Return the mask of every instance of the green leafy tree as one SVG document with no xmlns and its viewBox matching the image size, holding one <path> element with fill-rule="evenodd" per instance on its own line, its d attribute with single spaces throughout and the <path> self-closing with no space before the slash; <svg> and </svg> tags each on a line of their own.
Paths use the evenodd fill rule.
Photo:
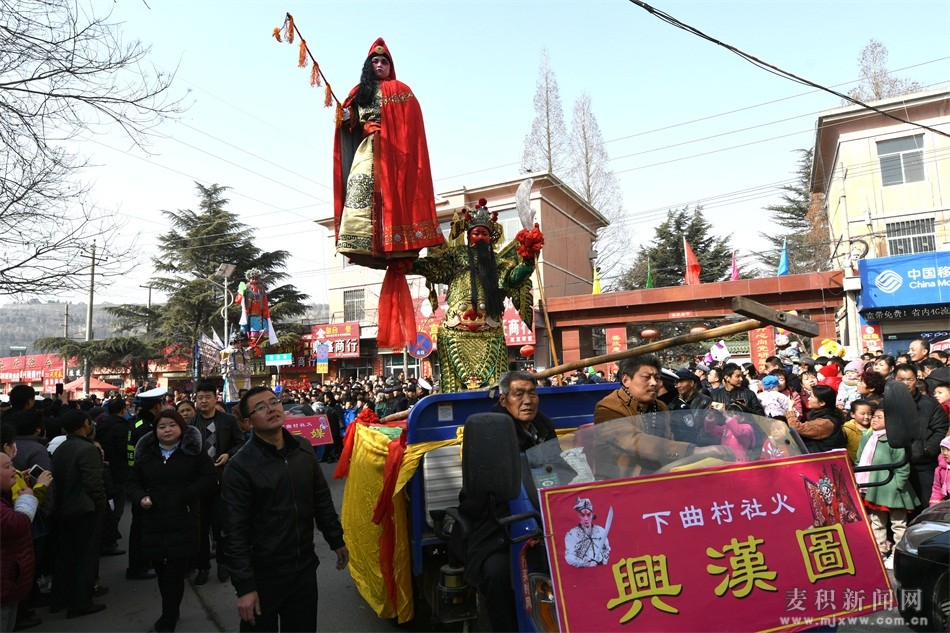
<svg viewBox="0 0 950 633">
<path fill-rule="evenodd" d="M 261 270 L 261 280 L 267 289 L 272 320 L 277 323 L 303 314 L 308 308 L 303 302 L 307 297 L 290 284 L 279 284 L 288 274 L 283 270 L 289 255 L 287 251 L 264 251 L 254 245 L 252 229 L 239 221 L 235 214 L 227 210 L 226 187 L 215 184 L 207 186 L 196 183 L 199 199 L 198 210 L 162 211 L 172 228 L 159 238 L 159 256 L 152 258 L 156 273 L 150 283 L 152 288 L 168 295 L 167 304 L 150 309 L 132 305 L 123 305 L 108 309 L 117 318 L 118 331 L 151 330 L 156 339 L 167 345 L 190 346 L 201 334 L 222 329 L 223 279 L 213 277 L 221 262 L 236 265 L 235 273 L 228 280 L 228 292 L 233 293 L 250 268 Z M 235 331 L 240 313 L 239 307 L 231 306 L 228 315 L 229 322 Z"/>
<path fill-rule="evenodd" d="M 701 265 L 700 281 L 704 283 L 722 281 L 728 278 L 731 271 L 731 255 L 730 236 L 718 237 L 712 231 L 712 227 L 702 214 L 701 206 L 691 210 L 685 207 L 669 211 L 666 220 L 656 228 L 654 240 L 647 246 L 641 247 L 632 263 L 611 286 L 611 290 L 628 290 L 645 288 L 647 276 L 647 262 L 650 262 L 654 287 L 663 287 L 683 285 L 685 276 L 685 253 L 683 241 L 685 237 Z"/>
<path fill-rule="evenodd" d="M 764 267 L 766 276 L 774 276 L 777 272 L 783 244 L 787 238 L 790 274 L 816 272 L 828 269 L 830 261 L 830 247 L 827 217 L 819 204 L 813 204 L 810 190 L 813 149 L 801 149 L 795 180 L 782 187 L 781 204 L 770 205 L 765 209 L 774 225 L 784 227 L 784 231 L 778 230 L 760 234 L 772 247 L 758 254 L 758 258 Z"/>
<path fill-rule="evenodd" d="M 112 337 L 104 339 L 81 341 L 63 337 L 49 337 L 36 340 L 34 344 L 37 349 L 75 359 L 81 363 L 88 361 L 91 367 L 106 368 L 124 372 L 128 370 L 133 380 L 139 384 L 146 382 L 149 374 L 149 362 L 162 362 L 167 356 L 166 351 L 161 348 L 156 341 L 151 341 L 136 337 Z"/>
</svg>

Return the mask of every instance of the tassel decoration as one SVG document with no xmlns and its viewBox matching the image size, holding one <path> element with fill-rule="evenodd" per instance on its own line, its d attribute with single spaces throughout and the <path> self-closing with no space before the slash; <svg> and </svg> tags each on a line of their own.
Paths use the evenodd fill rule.
<svg viewBox="0 0 950 633">
<path fill-rule="evenodd" d="M 284 36 L 288 43 L 291 44 L 294 42 L 295 34 L 295 28 L 293 16 L 288 13 L 285 27 L 285 31 Z"/>
<path fill-rule="evenodd" d="M 282 42 L 280 31 L 281 31 L 281 27 L 275 27 L 272 33 L 273 37 L 278 41 L 276 42 Z"/>
<path fill-rule="evenodd" d="M 335 122 L 336 128 L 340 128 L 343 123 L 343 109 L 341 104 L 337 103 L 336 107 Z"/>
<path fill-rule="evenodd" d="M 307 64 L 307 51 L 306 40 L 301 39 L 299 44 L 298 65 L 299 68 L 305 68 Z"/>
<path fill-rule="evenodd" d="M 331 88 L 328 82 L 325 86 L 325 92 L 324 107 L 331 107 L 333 101 L 333 97 Z"/>
<path fill-rule="evenodd" d="M 318 63 L 314 62 L 311 69 L 310 84 L 313 87 L 317 87 L 321 86 L 320 69 Z"/>
</svg>

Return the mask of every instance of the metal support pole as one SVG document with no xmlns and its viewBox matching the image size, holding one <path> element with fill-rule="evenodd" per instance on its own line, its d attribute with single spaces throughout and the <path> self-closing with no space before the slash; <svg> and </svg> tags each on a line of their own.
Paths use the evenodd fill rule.
<svg viewBox="0 0 950 633">
<path fill-rule="evenodd" d="M 94 239 L 91 249 L 91 259 L 90 276 L 89 295 L 87 308 L 86 329 L 86 334 L 85 339 L 87 342 L 93 340 L 93 330 L 92 332 L 93 320 L 94 286 L 96 259 L 96 244 Z M 83 385 L 84 395 L 89 397 L 91 374 L 91 367 L 87 356 L 84 356 L 83 369 L 84 382 Z"/>
</svg>

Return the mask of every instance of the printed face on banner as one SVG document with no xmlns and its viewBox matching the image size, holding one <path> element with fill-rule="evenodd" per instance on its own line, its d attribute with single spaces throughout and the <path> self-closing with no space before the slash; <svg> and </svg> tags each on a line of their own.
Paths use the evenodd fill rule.
<svg viewBox="0 0 950 633">
<path fill-rule="evenodd" d="M 893 607 L 889 582 L 857 492 L 847 455 L 844 451 L 635 478 L 542 489 L 541 501 L 548 552 L 562 631 L 647 630 L 682 631 L 713 630 L 750 631 L 793 631 L 814 627 L 817 620 L 851 617 Z"/>
</svg>

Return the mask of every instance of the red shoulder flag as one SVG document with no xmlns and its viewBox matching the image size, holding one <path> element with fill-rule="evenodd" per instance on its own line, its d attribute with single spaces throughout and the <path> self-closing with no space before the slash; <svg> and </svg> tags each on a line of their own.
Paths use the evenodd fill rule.
<svg viewBox="0 0 950 633">
<path fill-rule="evenodd" d="M 684 245 L 686 265 L 685 272 L 685 285 L 698 285 L 701 283 L 700 278 L 701 266 L 687 241 L 684 236 Z"/>
</svg>

